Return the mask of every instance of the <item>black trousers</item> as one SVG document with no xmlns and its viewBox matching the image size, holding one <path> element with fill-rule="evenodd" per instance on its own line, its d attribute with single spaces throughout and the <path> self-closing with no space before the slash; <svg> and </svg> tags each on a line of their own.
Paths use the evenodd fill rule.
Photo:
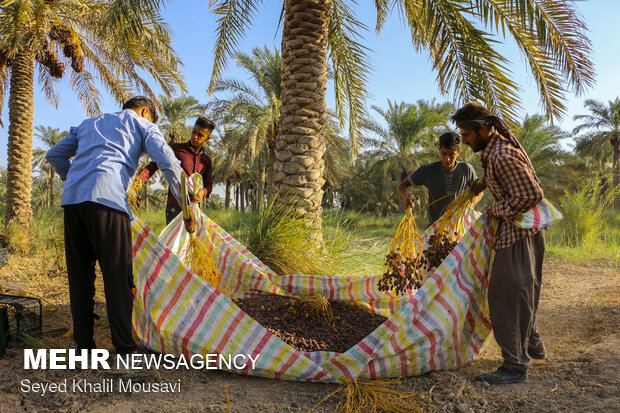
<svg viewBox="0 0 620 413">
<path fill-rule="evenodd" d="M 182 208 L 180 206 L 170 203 L 171 204 L 167 204 L 165 210 L 166 222 L 167 226 L 178 214 L 182 212 Z"/>
<path fill-rule="evenodd" d="M 70 302 L 74 331 L 74 339 L 79 350 L 96 348 L 93 335 L 94 331 L 95 263 L 98 260 L 103 276 L 107 312 L 111 333 L 112 342 L 117 353 L 122 354 L 134 351 L 137 347 L 132 335 L 133 285 L 131 227 L 127 213 L 93 202 L 82 203 L 64 206 L 65 238 L 65 248 L 70 296 Z"/>
<path fill-rule="evenodd" d="M 528 236 L 505 248 L 497 250 L 492 270 L 488 294 L 490 315 L 496 341 L 501 349 L 504 361 L 503 366 L 508 369 L 526 372 L 531 361 L 527 351 L 528 347 L 534 349 L 543 346 L 536 325 L 536 314 L 538 306 L 542 280 L 542 270 L 545 248 L 544 230 L 532 235 Z"/>
</svg>

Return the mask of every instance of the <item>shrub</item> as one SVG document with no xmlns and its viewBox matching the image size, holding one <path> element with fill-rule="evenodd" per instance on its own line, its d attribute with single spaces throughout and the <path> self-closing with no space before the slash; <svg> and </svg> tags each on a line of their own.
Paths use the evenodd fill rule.
<svg viewBox="0 0 620 413">
<path fill-rule="evenodd" d="M 346 227 L 333 222 L 322 222 L 325 229 L 322 240 L 316 238 L 316 234 L 312 229 L 308 222 L 284 205 L 272 201 L 256 215 L 247 215 L 248 219 L 244 224 L 242 239 L 245 246 L 264 263 L 278 274 L 292 274 L 299 273 L 321 275 L 334 275 L 338 267 L 338 262 L 345 252 L 348 239 L 348 234 Z"/>
<path fill-rule="evenodd" d="M 599 184 L 599 179 L 596 177 L 591 180 L 579 191 L 572 193 L 566 191 L 563 197 L 559 201 L 559 208 L 563 215 L 563 219 L 555 226 L 553 233 L 553 237 L 559 237 L 559 242 L 565 246 L 576 247 L 588 245 L 592 245 L 600 239 L 603 233 L 605 211 L 611 207 L 613 198 L 617 191 L 608 190 L 603 193 Z"/>
</svg>

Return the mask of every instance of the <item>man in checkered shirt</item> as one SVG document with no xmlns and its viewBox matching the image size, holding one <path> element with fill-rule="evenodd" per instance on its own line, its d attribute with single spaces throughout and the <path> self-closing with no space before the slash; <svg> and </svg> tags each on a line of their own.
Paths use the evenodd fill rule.
<svg viewBox="0 0 620 413">
<path fill-rule="evenodd" d="M 459 109 L 452 117 L 460 130 L 463 143 L 469 145 L 474 152 L 481 152 L 481 160 L 484 171 L 483 181 L 477 180 L 470 185 L 477 194 L 488 187 L 495 201 L 485 214 L 489 217 L 499 219 L 499 226 L 495 238 L 496 255 L 492 270 L 488 292 L 490 314 L 496 340 L 502 351 L 504 363 L 497 371 L 481 375 L 479 379 L 492 384 L 519 383 L 527 381 L 527 370 L 531 358 L 545 359 L 546 352 L 536 327 L 536 314 L 540 292 L 545 245 L 544 232 L 539 229 L 523 229 L 516 226 L 512 221 L 516 216 L 529 210 L 543 199 L 543 190 L 529 158 L 521 145 L 503 121 L 479 103 L 472 102 Z"/>
</svg>

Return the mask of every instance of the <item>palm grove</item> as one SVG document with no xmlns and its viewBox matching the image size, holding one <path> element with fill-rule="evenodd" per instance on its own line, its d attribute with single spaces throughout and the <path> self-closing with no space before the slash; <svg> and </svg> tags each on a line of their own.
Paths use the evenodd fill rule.
<svg viewBox="0 0 620 413">
<path fill-rule="evenodd" d="M 8 95 L 9 143 L 5 200 L 7 221 L 28 228 L 32 215 L 31 207 L 59 205 L 56 178 L 36 149 L 33 159 L 32 136 L 50 146 L 65 132 L 40 124 L 33 135 L 33 92 L 35 73 L 51 104 L 58 105 L 54 80 L 66 75 L 89 116 L 99 113 L 100 93 L 95 85 L 102 84 L 119 103 L 135 92 L 155 96 L 148 82 L 156 82 L 164 93 L 160 98 L 164 116 L 161 127 L 171 141 L 185 139 L 187 123 L 202 112 L 218 121 L 217 137 L 211 148 L 215 165 L 215 181 L 225 187 L 225 199 L 220 206 L 214 198 L 212 206 L 235 207 L 259 209 L 270 198 L 291 206 L 319 231 L 322 208 L 341 207 L 384 215 L 398 211 L 395 187 L 400 179 L 417 166 L 432 159 L 436 137 L 448 127 L 453 104 L 434 102 L 386 102 L 384 106 L 365 107 L 370 61 L 362 37 L 368 28 L 354 16 L 352 3 L 344 1 L 296 0 L 283 3 L 282 51 L 257 48 L 246 54 L 235 49 L 261 6 L 258 2 L 213 1 L 212 10 L 218 17 L 213 73 L 209 90 L 214 96 L 203 105 L 190 96 L 172 98 L 174 91 L 186 92 L 180 72 L 180 62 L 171 45 L 171 34 L 161 15 L 161 1 L 29 1 L 3 1 L 0 20 L 3 37 L 0 52 L 1 75 L 0 94 Z M 538 1 L 489 2 L 485 1 L 411 1 L 375 1 L 377 10 L 376 31 L 380 31 L 394 9 L 404 17 L 415 49 L 428 53 L 441 91 L 450 94 L 456 103 L 478 99 L 511 122 L 548 188 L 577 189 L 576 176 L 591 176 L 594 169 L 608 192 L 619 182 L 620 132 L 620 102 L 587 101 L 578 127 L 570 134 L 548 124 L 564 113 L 563 99 L 567 92 L 583 93 L 594 81 L 586 29 L 570 3 Z M 535 79 L 544 113 L 519 119 L 518 86 L 507 69 L 507 61 L 495 47 L 503 32 L 514 40 Z M 246 71 L 248 80 L 226 78 L 225 67 L 229 58 Z M 325 98 L 326 87 L 334 85 L 337 107 L 328 109 Z M 572 153 L 562 148 L 559 141 L 573 135 L 578 143 Z M 164 193 L 155 185 L 144 192 L 157 205 Z M 550 198 L 562 196 L 559 189 Z"/>
</svg>

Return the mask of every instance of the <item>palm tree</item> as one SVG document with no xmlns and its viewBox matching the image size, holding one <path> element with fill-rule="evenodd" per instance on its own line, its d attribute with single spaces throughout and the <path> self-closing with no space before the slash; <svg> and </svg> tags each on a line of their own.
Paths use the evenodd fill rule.
<svg viewBox="0 0 620 413">
<path fill-rule="evenodd" d="M 189 119 L 195 118 L 203 115 L 205 111 L 205 106 L 200 104 L 193 96 L 183 96 L 176 98 L 171 98 L 160 94 L 160 99 L 162 106 L 161 130 L 165 132 L 170 143 L 179 142 L 190 136 L 191 128 L 186 124 Z"/>
<path fill-rule="evenodd" d="M 176 87 L 185 88 L 177 69 L 178 59 L 171 47 L 169 30 L 162 21 L 159 13 L 160 1 L 129 2 L 121 0 L 96 1 L 77 0 L 71 1 L 5 0 L 0 9 L 0 102 L 9 89 L 9 128 L 7 206 L 7 223 L 14 220 L 27 229 L 33 213 L 30 206 L 31 190 L 33 118 L 33 94 L 35 70 L 48 99 L 54 105 L 59 104 L 54 81 L 69 71 L 69 79 L 74 91 L 90 116 L 100 113 L 100 96 L 94 82 L 99 79 L 118 102 L 123 102 L 136 90 L 152 97 L 156 96 L 140 73 L 147 73 L 154 78 L 165 93 L 172 93 Z"/>
<path fill-rule="evenodd" d="M 602 102 L 590 99 L 585 101 L 585 106 L 592 113 L 585 115 L 576 115 L 573 120 L 584 122 L 574 128 L 573 133 L 575 135 L 585 131 L 584 135 L 577 137 L 576 152 L 581 155 L 591 156 L 601 162 L 606 163 L 611 158 L 613 177 L 613 184 L 616 189 L 620 184 L 620 98 L 617 98 L 613 101 L 609 101 L 607 105 Z M 617 194 L 614 199 L 614 208 L 620 212 L 620 194 Z M 611 145 L 613 154 L 610 154 L 608 143 Z"/>
<path fill-rule="evenodd" d="M 545 191 L 545 196 L 552 199 L 563 194 L 573 171 L 570 167 L 571 155 L 561 147 L 560 140 L 568 138 L 569 134 L 558 127 L 549 125 L 543 115 L 536 114 L 531 116 L 527 115 L 521 123 L 519 127 L 515 129 L 515 133 L 529 157 Z"/>
<path fill-rule="evenodd" d="M 47 179 L 45 184 L 47 195 L 45 204 L 48 208 L 54 204 L 54 192 L 55 170 L 48 163 L 45 157 L 47 151 L 62 139 L 69 132 L 65 131 L 61 132 L 58 128 L 46 127 L 40 125 L 35 128 L 36 130 L 34 136 L 38 139 L 45 145 L 46 149 L 37 148 L 33 150 L 33 168 L 40 167 L 43 173 L 47 173 Z"/>
<path fill-rule="evenodd" d="M 229 124 L 235 124 L 237 129 L 241 129 L 240 138 L 234 146 L 229 146 L 238 156 L 243 154 L 246 163 L 254 163 L 258 172 L 257 207 L 262 207 L 266 183 L 272 184 L 274 176 L 273 166 L 275 162 L 275 141 L 278 125 L 281 91 L 281 58 L 278 50 L 274 49 L 254 47 L 251 54 L 238 52 L 234 56 L 237 65 L 241 67 L 250 75 L 255 87 L 236 79 L 229 79 L 219 80 L 214 87 L 214 92 L 227 92 L 232 94 L 228 98 L 216 99 L 208 106 L 219 115 L 222 123 Z"/>
<path fill-rule="evenodd" d="M 538 86 L 542 103 L 549 117 L 560 115 L 564 111 L 563 97 L 568 86 L 580 93 L 593 82 L 593 68 L 589 58 L 590 46 L 585 34 L 586 27 L 570 2 L 550 2 L 546 0 L 520 0 L 507 2 L 460 0 L 379 0 L 374 3 L 377 9 L 376 31 L 380 32 L 392 11 L 396 10 L 408 25 L 414 47 L 429 53 L 441 90 L 446 93 L 451 92 L 458 101 L 480 100 L 486 103 L 495 114 L 514 119 L 518 104 L 517 84 L 509 77 L 508 60 L 495 49 L 496 40 L 489 30 L 513 38 L 527 62 Z M 278 157 L 275 167 L 277 192 L 284 198 L 285 194 L 297 194 L 296 209 L 311 220 L 318 221 L 321 210 L 325 143 L 325 95 L 327 76 L 327 55 L 331 57 L 334 66 L 336 102 L 341 121 L 348 117 L 351 143 L 355 148 L 364 111 L 369 65 L 365 47 L 358 42 L 366 28 L 354 15 L 355 2 L 323 0 L 287 0 L 283 6 L 282 64 L 282 93 L 281 116 L 276 145 Z M 225 62 L 259 10 L 260 2 L 253 0 L 240 3 L 229 0 L 213 0 L 212 5 L 214 13 L 219 15 L 211 91 L 222 72 Z"/>
<path fill-rule="evenodd" d="M 418 101 L 416 105 L 407 104 L 403 102 L 397 104 L 388 100 L 388 109 L 384 110 L 376 106 L 372 107 L 383 119 L 387 127 L 371 119 L 367 120 L 366 128 L 378 136 L 374 141 L 375 150 L 370 152 L 377 160 L 375 167 L 387 168 L 396 180 L 402 181 L 416 167 L 437 158 L 437 142 L 440 132 L 448 128 L 449 114 L 454 108 L 449 103 L 438 105 L 433 102 Z M 382 162 L 387 165 L 379 166 Z"/>
</svg>

